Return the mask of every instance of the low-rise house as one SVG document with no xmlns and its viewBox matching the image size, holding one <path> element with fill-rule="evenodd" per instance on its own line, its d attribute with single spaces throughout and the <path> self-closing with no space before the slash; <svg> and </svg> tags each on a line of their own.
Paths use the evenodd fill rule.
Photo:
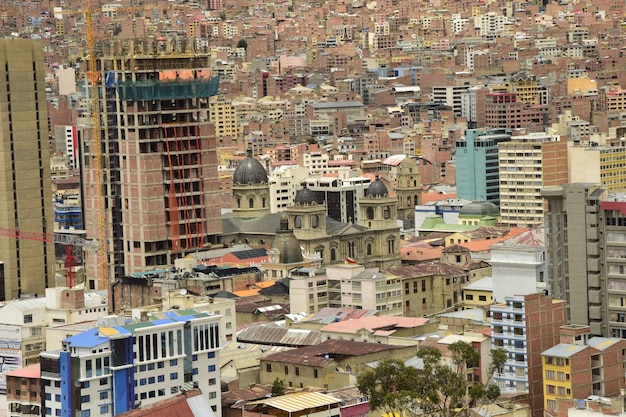
<svg viewBox="0 0 626 417">
<path fill-rule="evenodd" d="M 374 362 L 387 357 L 406 359 L 414 355 L 416 351 L 416 346 L 402 346 L 331 339 L 323 342 L 318 345 L 303 347 L 267 356 L 261 359 L 261 384 L 271 384 L 278 378 L 287 387 L 321 387 L 327 389 L 337 389 L 352 386 L 356 383 L 356 378 L 366 367 L 367 363 Z"/>
<path fill-rule="evenodd" d="M 358 341 L 374 343 L 397 344 L 407 344 L 409 338 L 426 334 L 437 330 L 437 323 L 433 320 L 426 318 L 379 316 L 366 316 L 358 319 L 333 322 L 321 328 L 321 340 L 334 339 Z"/>
</svg>

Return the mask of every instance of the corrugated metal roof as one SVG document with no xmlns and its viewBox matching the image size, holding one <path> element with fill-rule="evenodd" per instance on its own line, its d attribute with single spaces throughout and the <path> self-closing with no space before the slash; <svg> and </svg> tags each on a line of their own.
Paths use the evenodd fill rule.
<svg viewBox="0 0 626 417">
<path fill-rule="evenodd" d="M 341 402 L 341 400 L 319 392 L 309 392 L 307 393 L 300 393 L 280 396 L 254 402 L 254 404 L 262 404 L 288 412 L 295 412 L 333 404 L 337 404 Z"/>
<path fill-rule="evenodd" d="M 280 346 L 306 346 L 315 345 L 319 343 L 321 339 L 320 332 L 316 330 L 311 330 L 289 329 L 277 327 L 258 325 L 253 325 L 243 330 L 236 335 L 239 342 L 246 342 L 271 345 Z"/>
<path fill-rule="evenodd" d="M 590 347 L 589 346 L 583 345 L 575 345 L 571 344 L 561 343 L 541 353 L 544 356 L 552 356 L 556 357 L 565 358 L 570 357 Z"/>
<path fill-rule="evenodd" d="M 591 337 L 587 342 L 588 345 L 602 351 L 612 346 L 617 343 L 622 341 L 624 339 L 615 338 L 595 337 Z"/>
<path fill-rule="evenodd" d="M 193 413 L 194 417 L 215 417 L 215 414 L 211 408 L 210 404 L 206 398 L 202 395 L 198 395 L 193 397 L 187 398 L 187 404 Z"/>
</svg>

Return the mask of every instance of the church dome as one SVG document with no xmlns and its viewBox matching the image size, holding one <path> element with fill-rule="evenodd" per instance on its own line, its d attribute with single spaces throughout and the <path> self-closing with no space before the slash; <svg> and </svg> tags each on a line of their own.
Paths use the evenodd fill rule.
<svg viewBox="0 0 626 417">
<path fill-rule="evenodd" d="M 283 213 L 280 223 L 280 229 L 276 231 L 276 233 L 271 245 L 271 249 L 277 249 L 280 254 L 280 264 L 286 264 L 297 263 L 303 261 L 302 253 L 300 248 L 300 244 L 293 231 L 288 229 L 288 222 L 287 215 Z"/>
<path fill-rule="evenodd" d="M 460 210 L 459 215 L 472 216 L 499 216 L 500 212 L 499 208 L 493 203 L 482 200 L 477 200 L 463 206 Z"/>
<path fill-rule="evenodd" d="M 305 187 L 299 190 L 296 194 L 294 201 L 296 205 L 309 205 L 314 203 L 315 201 L 315 194 L 312 190 L 308 189 L 305 184 Z"/>
<path fill-rule="evenodd" d="M 366 196 L 369 197 L 383 197 L 388 196 L 388 190 L 384 183 L 378 178 L 377 178 L 375 182 L 372 183 L 369 187 L 366 192 Z"/>
<path fill-rule="evenodd" d="M 266 184 L 268 180 L 266 171 L 262 164 L 256 159 L 249 155 L 246 159 L 242 161 L 233 174 L 233 184 L 247 185 L 248 184 Z"/>
</svg>

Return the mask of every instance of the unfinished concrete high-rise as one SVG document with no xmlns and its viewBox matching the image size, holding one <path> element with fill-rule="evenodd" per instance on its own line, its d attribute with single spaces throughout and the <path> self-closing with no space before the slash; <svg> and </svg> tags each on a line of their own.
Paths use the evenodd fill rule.
<svg viewBox="0 0 626 417">
<path fill-rule="evenodd" d="M 0 40 L 0 196 L 0 227 L 41 234 L 53 232 L 52 189 L 50 179 L 50 154 L 49 150 L 43 48 L 40 41 L 22 39 Z M 54 243 L 35 239 L 37 235 L 33 235 L 34 239 L 19 239 L 9 236 L 0 238 L 0 301 L 12 299 L 27 294 L 43 295 L 48 284 L 54 285 Z"/>
<path fill-rule="evenodd" d="M 93 162 L 94 155 L 93 138 L 85 141 L 83 155 L 86 228 L 90 237 L 97 237 L 97 227 L 105 222 L 106 240 L 100 248 L 106 251 L 106 278 L 98 277 L 95 256 L 91 263 L 89 286 L 95 288 L 107 280 L 120 278 L 131 273 L 170 267 L 175 259 L 195 250 L 215 243 L 221 230 L 216 145 L 214 129 L 208 115 L 209 98 L 217 93 L 218 79 L 210 73 L 210 55 L 193 52 L 193 45 L 186 40 L 162 37 L 102 46 L 97 63 L 97 103 L 100 111 L 98 121 L 100 128 L 97 134 L 101 145 L 102 193 L 96 193 L 98 167 Z M 98 215 L 98 204 L 104 204 L 104 214 Z"/>
</svg>

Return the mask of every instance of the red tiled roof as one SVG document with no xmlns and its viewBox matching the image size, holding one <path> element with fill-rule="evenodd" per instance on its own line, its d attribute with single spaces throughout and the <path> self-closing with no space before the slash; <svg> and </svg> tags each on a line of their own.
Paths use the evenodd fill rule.
<svg viewBox="0 0 626 417">
<path fill-rule="evenodd" d="M 182 394 L 178 395 L 153 404 L 120 414 L 120 416 L 129 417 L 195 417 L 194 413 L 188 404 L 187 399 L 201 395 L 201 390 L 195 389 Z"/>
<path fill-rule="evenodd" d="M 14 370 L 6 373 L 6 376 L 22 378 L 28 378 L 35 379 L 40 378 L 41 374 L 40 364 L 36 364 L 27 367 Z"/>
<path fill-rule="evenodd" d="M 421 196 L 422 198 L 422 204 L 427 204 L 425 203 L 440 201 L 451 198 L 455 198 L 458 196 L 455 194 L 441 194 L 437 193 L 423 192 Z"/>
</svg>

